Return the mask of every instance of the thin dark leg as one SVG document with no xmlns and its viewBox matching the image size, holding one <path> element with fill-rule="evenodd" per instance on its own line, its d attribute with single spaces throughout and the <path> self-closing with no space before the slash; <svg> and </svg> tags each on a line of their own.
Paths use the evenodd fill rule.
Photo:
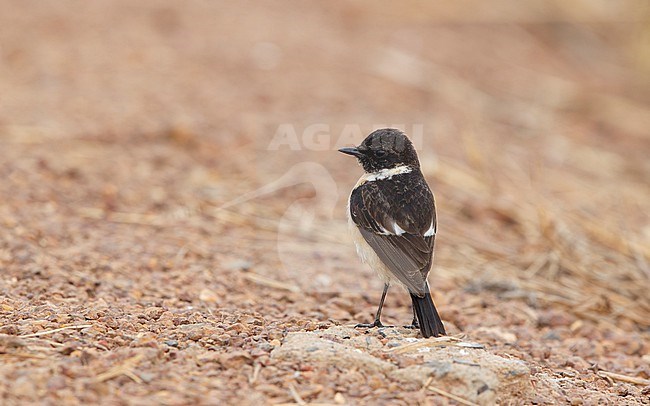
<svg viewBox="0 0 650 406">
<path fill-rule="evenodd" d="M 355 326 L 356 327 L 365 327 L 369 328 L 376 327 L 384 327 L 380 320 L 381 313 L 384 303 L 387 292 L 389 288 L 389 284 L 385 284 L 384 287 L 382 295 L 380 301 L 378 309 L 376 313 L 375 319 L 373 323 L 360 323 Z"/>
<path fill-rule="evenodd" d="M 384 303 L 387 292 L 389 288 L 389 284 L 385 284 L 384 287 L 380 301 L 377 312 L 375 318 L 375 324 L 377 324 L 381 325 L 380 318 Z"/>
</svg>

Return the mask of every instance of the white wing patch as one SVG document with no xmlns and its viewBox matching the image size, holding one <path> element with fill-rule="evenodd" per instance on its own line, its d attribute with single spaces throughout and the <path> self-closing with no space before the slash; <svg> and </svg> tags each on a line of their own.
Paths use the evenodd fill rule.
<svg viewBox="0 0 650 406">
<path fill-rule="evenodd" d="M 436 227 L 435 222 L 432 222 L 430 228 L 425 232 L 424 236 L 426 237 L 430 237 L 435 235 L 436 233 Z"/>
<path fill-rule="evenodd" d="M 384 235 L 395 235 L 400 236 L 406 232 L 406 231 L 399 226 L 395 221 L 393 221 L 392 226 L 392 230 L 387 229 L 383 226 L 380 224 L 378 224 L 381 230 L 379 234 Z"/>
<path fill-rule="evenodd" d="M 388 230 L 385 228 L 380 224 L 378 224 L 381 229 L 381 232 L 378 234 L 385 235 L 392 235 L 393 233 L 393 232 Z"/>
</svg>

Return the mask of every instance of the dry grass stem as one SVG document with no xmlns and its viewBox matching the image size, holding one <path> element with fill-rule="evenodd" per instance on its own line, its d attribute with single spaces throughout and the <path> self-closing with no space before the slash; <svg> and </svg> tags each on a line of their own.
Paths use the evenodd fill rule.
<svg viewBox="0 0 650 406">
<path fill-rule="evenodd" d="M 47 359 L 48 357 L 42 355 L 26 353 L 10 352 L 12 353 L 4 353 L 0 352 L 0 355 L 20 358 L 37 359 Z"/>
<path fill-rule="evenodd" d="M 67 326 L 51 330 L 47 330 L 34 333 L 20 336 L 18 337 L 23 338 L 38 337 L 55 333 L 66 330 L 73 329 L 82 329 L 92 327 L 92 325 L 88 324 L 83 325 Z"/>
<path fill-rule="evenodd" d="M 598 374 L 599 376 L 609 378 L 613 380 L 618 381 L 629 383 L 637 385 L 642 385 L 646 386 L 650 385 L 650 379 L 646 379 L 644 378 L 625 375 L 611 372 L 603 371 L 599 371 Z"/>
<path fill-rule="evenodd" d="M 444 337 L 430 338 L 426 340 L 422 340 L 397 347 L 392 348 L 385 350 L 385 352 L 399 354 L 413 351 L 422 348 L 426 348 L 442 346 L 455 346 L 469 348 L 481 349 L 485 347 L 480 344 L 460 341 L 460 338 L 452 336 L 442 336 Z"/>
<path fill-rule="evenodd" d="M 133 372 L 133 368 L 144 358 L 144 355 L 140 354 L 125 360 L 122 363 L 111 368 L 105 372 L 96 376 L 94 379 L 95 382 L 103 382 L 112 379 L 121 375 L 126 376 L 132 380 L 137 383 L 143 383 L 142 379 Z"/>
<path fill-rule="evenodd" d="M 249 272 L 243 273 L 243 277 L 248 280 L 258 284 L 276 289 L 285 290 L 293 292 L 301 292 L 300 288 L 296 285 L 275 280 L 255 273 Z"/>
<path fill-rule="evenodd" d="M 298 392 L 293 384 L 289 383 L 288 387 L 291 395 L 296 403 L 297 404 L 302 406 L 307 404 L 302 398 Z"/>
<path fill-rule="evenodd" d="M 433 386 L 431 386 L 432 380 L 433 382 L 433 377 L 430 377 L 427 381 L 423 387 L 423 390 L 428 390 L 440 395 L 446 397 L 466 406 L 478 406 L 478 404 L 467 400 L 463 398 L 448 392 Z"/>
<path fill-rule="evenodd" d="M 262 364 L 258 362 L 257 364 L 256 362 L 252 373 L 250 377 L 249 378 L 249 383 L 253 384 L 254 383 L 257 381 L 259 375 L 262 368 Z"/>
</svg>

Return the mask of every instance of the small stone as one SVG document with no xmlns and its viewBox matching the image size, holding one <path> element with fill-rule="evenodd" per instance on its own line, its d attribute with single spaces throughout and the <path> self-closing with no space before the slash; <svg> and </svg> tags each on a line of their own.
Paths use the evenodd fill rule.
<svg viewBox="0 0 650 406">
<path fill-rule="evenodd" d="M 146 309 L 145 308 L 144 314 L 147 319 L 152 320 L 157 320 L 165 311 L 163 308 L 159 307 L 150 307 Z"/>
<path fill-rule="evenodd" d="M 147 372 L 141 372 L 137 375 L 146 383 L 149 383 L 153 381 L 156 376 L 155 374 Z"/>
<path fill-rule="evenodd" d="M 575 320 L 570 326 L 570 330 L 573 332 L 575 332 L 584 326 L 584 322 L 581 320 Z"/>
<path fill-rule="evenodd" d="M 218 359 L 219 363 L 223 366 L 228 369 L 240 369 L 243 365 L 247 364 L 251 364 L 253 359 L 250 354 L 244 351 L 235 351 L 225 354 L 221 354 Z"/>
<path fill-rule="evenodd" d="M 241 259 L 240 259 L 229 262 L 225 267 L 226 270 L 241 270 L 245 271 L 250 269 L 252 267 L 252 263 L 249 261 Z"/>
<path fill-rule="evenodd" d="M 483 327 L 474 331 L 473 334 L 476 337 L 486 338 L 497 342 L 508 343 L 515 343 L 517 340 L 517 336 L 513 333 L 499 327 Z"/>
<path fill-rule="evenodd" d="M 15 348 L 24 347 L 26 344 L 24 340 L 18 337 L 11 335 L 0 334 L 0 349 L 5 348 Z"/>
<path fill-rule="evenodd" d="M 47 381 L 47 389 L 53 391 L 57 391 L 62 389 L 66 387 L 66 378 L 60 375 L 57 375 L 52 377 Z"/>
<path fill-rule="evenodd" d="M 220 345 L 224 346 L 229 344 L 230 342 L 230 335 L 226 334 L 222 334 L 220 335 L 212 338 L 218 345 Z"/>
<path fill-rule="evenodd" d="M 216 293 L 209 289 L 205 288 L 203 289 L 202 289 L 199 295 L 199 299 L 202 301 L 210 303 L 215 303 L 218 301 L 218 297 Z"/>
<path fill-rule="evenodd" d="M 557 341 L 561 340 L 561 336 L 560 335 L 557 331 L 553 330 L 550 331 L 544 334 L 542 338 L 545 340 L 550 341 L 550 340 Z"/>
<path fill-rule="evenodd" d="M 0 334 L 4 334 L 14 336 L 12 335 L 17 335 L 19 330 L 18 329 L 16 325 L 11 324 L 7 324 L 7 325 L 0 326 Z"/>
<path fill-rule="evenodd" d="M 168 340 L 164 342 L 167 346 L 173 347 L 177 348 L 178 346 L 179 345 L 177 340 Z"/>
<path fill-rule="evenodd" d="M 572 317 L 567 313 L 553 310 L 554 311 L 548 311 L 541 314 L 537 324 L 541 327 L 548 326 L 552 328 L 563 327 L 567 327 L 571 325 L 574 321 Z"/>
<path fill-rule="evenodd" d="M 265 352 L 270 352 L 274 347 L 273 345 L 267 342 L 262 342 L 264 343 L 260 343 L 258 347 L 259 350 Z"/>
<path fill-rule="evenodd" d="M 145 333 L 141 333 L 137 335 L 135 339 L 131 342 L 130 347 L 147 347 L 156 348 L 158 345 L 157 341 L 157 337 L 152 333 L 147 332 Z"/>
<path fill-rule="evenodd" d="M 368 385 L 374 390 L 376 390 L 380 388 L 384 385 L 384 383 L 382 379 L 379 379 L 379 377 L 375 375 L 375 376 L 370 377 L 368 381 Z"/>
<path fill-rule="evenodd" d="M 244 321 L 244 324 L 251 326 L 251 325 L 260 326 L 264 324 L 262 319 L 250 316 L 251 317 L 247 317 Z"/>
<path fill-rule="evenodd" d="M 200 340 L 207 335 L 206 329 L 206 325 L 203 323 L 196 323 L 194 324 L 187 324 L 181 325 L 181 329 L 189 340 L 196 341 Z"/>
<path fill-rule="evenodd" d="M 12 394 L 22 397 L 26 399 L 35 399 L 38 393 L 36 384 L 33 379 L 29 376 L 21 376 L 15 380 L 12 384 Z"/>
<path fill-rule="evenodd" d="M 228 331 L 235 331 L 236 333 L 240 333 L 244 332 L 249 333 L 250 331 L 248 327 L 241 323 L 235 323 L 227 328 Z"/>
</svg>

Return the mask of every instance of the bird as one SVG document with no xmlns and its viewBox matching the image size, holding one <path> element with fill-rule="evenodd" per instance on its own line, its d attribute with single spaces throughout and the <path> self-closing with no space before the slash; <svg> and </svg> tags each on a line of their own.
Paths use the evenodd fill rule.
<svg viewBox="0 0 650 406">
<path fill-rule="evenodd" d="M 444 326 L 433 301 L 427 279 L 432 264 L 437 226 L 435 203 L 434 197 L 421 171 L 419 160 L 413 144 L 401 130 L 390 128 L 374 130 L 359 146 L 342 148 L 338 152 L 356 157 L 364 172 L 352 190 L 349 198 L 348 211 L 349 228 L 360 259 L 376 272 L 385 284 L 373 324 L 356 324 L 356 327 L 384 327 L 380 320 L 385 298 L 390 286 L 397 285 L 406 289 L 412 298 L 413 320 L 409 328 L 418 328 L 424 338 L 446 335 Z"/>
</svg>

